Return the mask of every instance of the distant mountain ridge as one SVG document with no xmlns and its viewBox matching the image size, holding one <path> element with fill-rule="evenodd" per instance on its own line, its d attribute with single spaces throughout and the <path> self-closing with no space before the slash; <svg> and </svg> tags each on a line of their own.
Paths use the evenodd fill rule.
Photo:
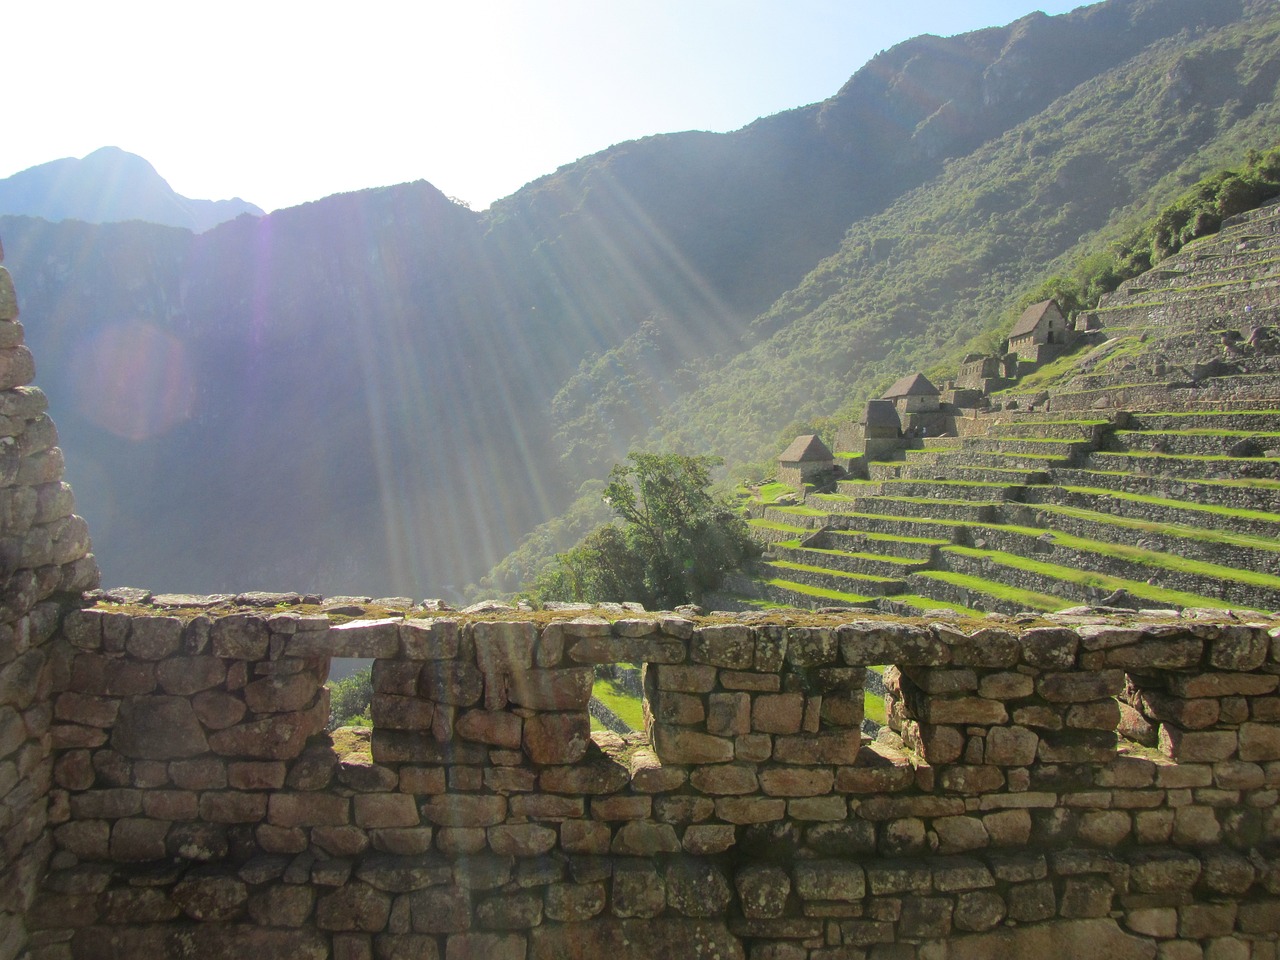
<svg viewBox="0 0 1280 960">
<path fill-rule="evenodd" d="M 100 148 L 81 159 L 63 158 L 28 168 L 0 181 L 0 215 L 23 215 L 54 221 L 73 219 L 95 224 L 138 220 L 165 226 L 182 227 L 198 234 L 243 214 L 264 215 L 264 210 L 238 197 L 226 200 L 191 199 L 176 193 L 147 160 L 114 146 Z"/>
<path fill-rule="evenodd" d="M 872 59 L 829 101 L 768 117 L 730 134 L 672 133 L 623 144 L 565 166 L 476 214 L 422 182 L 340 195 L 196 234 L 145 223 L 92 224 L 0 216 L 0 233 L 75 486 L 108 581 L 165 590 L 304 589 L 330 594 L 377 590 L 436 596 L 481 576 L 538 523 L 553 520 L 602 469 L 632 446 L 722 455 L 733 464 L 775 455 L 778 433 L 792 421 L 828 413 L 835 381 L 854 399 L 886 371 L 898 375 L 964 345 L 1055 258 L 1204 171 L 1280 139 L 1280 13 L 1264 0 L 1109 0 L 1056 17 L 1037 15 L 967 36 L 912 39 Z M 135 397 L 110 393 L 122 383 L 138 384 Z"/>
</svg>

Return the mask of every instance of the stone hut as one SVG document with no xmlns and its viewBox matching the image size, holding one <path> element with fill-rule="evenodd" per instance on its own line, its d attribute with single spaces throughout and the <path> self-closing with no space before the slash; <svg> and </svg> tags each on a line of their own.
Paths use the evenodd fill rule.
<svg viewBox="0 0 1280 960">
<path fill-rule="evenodd" d="M 831 481 L 834 471 L 834 454 L 817 435 L 802 435 L 797 437 L 779 457 L 778 480 L 801 492 L 807 482 L 822 486 Z"/>
<path fill-rule="evenodd" d="M 977 354 L 968 354 L 962 359 L 959 373 L 954 382 L 955 389 L 968 389 L 985 390 L 988 381 L 1003 378 L 1004 368 L 1000 357 Z"/>
<path fill-rule="evenodd" d="M 1039 363 L 1047 361 L 1060 353 L 1071 341 L 1073 333 L 1062 310 L 1054 300 L 1046 300 L 1028 307 L 1015 324 L 1009 335 L 1009 349 L 1023 360 Z"/>
<path fill-rule="evenodd" d="M 900 420 L 911 414 L 935 412 L 939 410 L 940 400 L 940 393 L 936 386 L 922 374 L 917 372 L 904 377 L 893 384 L 880 399 L 893 402 Z"/>
</svg>

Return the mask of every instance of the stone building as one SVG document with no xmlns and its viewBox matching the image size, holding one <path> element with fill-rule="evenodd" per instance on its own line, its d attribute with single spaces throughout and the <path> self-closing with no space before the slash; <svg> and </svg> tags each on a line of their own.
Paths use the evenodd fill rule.
<svg viewBox="0 0 1280 960">
<path fill-rule="evenodd" d="M 1028 307 L 1015 324 L 1009 335 L 1009 349 L 1023 360 L 1039 363 L 1047 361 L 1060 353 L 1070 344 L 1073 333 L 1063 312 L 1054 300 L 1046 300 Z"/>
<path fill-rule="evenodd" d="M 900 420 L 912 414 L 938 412 L 940 403 L 940 393 L 936 386 L 921 373 L 917 372 L 903 377 L 893 384 L 880 399 L 893 402 Z"/>
<path fill-rule="evenodd" d="M 834 470 L 834 454 L 817 435 L 802 435 L 797 437 L 779 457 L 778 480 L 801 491 L 807 483 L 823 486 L 831 481 Z"/>
</svg>

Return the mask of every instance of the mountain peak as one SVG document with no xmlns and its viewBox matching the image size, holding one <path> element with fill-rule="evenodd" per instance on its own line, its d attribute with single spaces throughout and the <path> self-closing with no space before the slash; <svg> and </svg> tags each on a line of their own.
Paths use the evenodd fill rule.
<svg viewBox="0 0 1280 960">
<path fill-rule="evenodd" d="M 0 214 L 32 216 L 52 221 L 73 219 L 96 223 L 136 220 L 189 229 L 198 233 L 245 213 L 262 216 L 262 209 L 239 198 L 215 201 L 188 198 L 176 193 L 148 160 L 116 146 L 103 146 L 80 159 L 65 158 L 34 166 L 0 181 Z"/>
</svg>

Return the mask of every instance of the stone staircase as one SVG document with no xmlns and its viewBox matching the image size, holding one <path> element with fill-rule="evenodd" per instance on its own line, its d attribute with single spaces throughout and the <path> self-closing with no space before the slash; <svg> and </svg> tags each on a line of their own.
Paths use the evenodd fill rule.
<svg viewBox="0 0 1280 960">
<path fill-rule="evenodd" d="M 1003 409 L 963 419 L 954 436 L 932 437 L 897 461 L 870 463 L 865 480 L 841 480 L 833 493 L 809 495 L 802 505 L 753 507 L 753 522 L 769 545 L 752 602 L 814 607 L 871 606 L 903 613 L 944 606 L 963 612 L 1045 611 L 1104 601 L 1143 608 L 1194 607 L 1280 609 L 1280 356 L 1246 343 L 1254 326 L 1280 327 L 1280 206 L 1272 205 L 1234 219 L 1218 236 L 1202 239 L 1108 297 L 1096 312 L 1108 340 L 1086 352 L 1056 382 L 1019 385 L 993 397 Z"/>
</svg>

